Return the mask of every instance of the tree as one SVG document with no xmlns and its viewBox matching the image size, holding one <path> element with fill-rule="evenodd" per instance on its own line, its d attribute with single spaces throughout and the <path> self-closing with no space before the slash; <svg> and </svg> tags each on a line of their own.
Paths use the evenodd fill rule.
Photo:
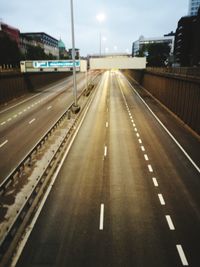
<svg viewBox="0 0 200 267">
<path fill-rule="evenodd" d="M 47 56 L 42 48 L 38 46 L 34 47 L 35 46 L 28 46 L 27 48 L 26 59 L 29 60 L 43 60 L 47 59 Z"/>
<path fill-rule="evenodd" d="M 1 65 L 6 64 L 11 64 L 16 65 L 14 64 L 19 64 L 20 59 L 21 55 L 20 50 L 16 42 L 11 39 L 10 38 L 7 34 L 1 33 L 0 40 L 0 54 L 1 52 L 0 63 Z"/>
<path fill-rule="evenodd" d="M 144 44 L 141 46 L 137 56 L 146 56 L 147 58 L 147 66 L 159 67 L 166 66 L 165 61 L 169 58 L 170 54 L 170 48 L 169 44 L 165 43 L 152 43 L 150 44 Z"/>
<path fill-rule="evenodd" d="M 170 52 L 170 46 L 166 43 L 152 43 L 151 45 L 150 43 L 148 50 L 148 54 L 147 58 L 148 66 L 161 67 L 166 66 L 166 63 L 165 63 L 169 56 Z"/>
</svg>

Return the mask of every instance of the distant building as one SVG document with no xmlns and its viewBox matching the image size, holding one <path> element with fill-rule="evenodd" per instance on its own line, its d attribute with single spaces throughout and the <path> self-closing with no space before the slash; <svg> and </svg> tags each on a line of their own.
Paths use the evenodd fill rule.
<svg viewBox="0 0 200 267">
<path fill-rule="evenodd" d="M 200 66 L 200 7 L 198 13 L 196 16 L 191 16 L 183 17 L 179 20 L 175 38 L 175 48 L 174 52 L 175 58 L 175 62 L 181 66 Z"/>
<path fill-rule="evenodd" d="M 19 47 L 20 43 L 20 30 L 4 23 L 2 22 L 0 22 L 0 32 L 5 34 L 9 36 L 10 38 L 11 39 L 17 43 Z"/>
<path fill-rule="evenodd" d="M 58 42 L 59 55 L 59 59 L 68 59 L 69 56 L 67 50 L 66 50 L 64 42 L 60 39 Z"/>
<path fill-rule="evenodd" d="M 140 37 L 137 41 L 133 42 L 132 49 L 132 55 L 133 57 L 138 55 L 140 50 L 141 49 L 143 45 L 157 43 L 167 43 L 171 47 L 170 54 L 173 54 L 174 48 L 174 35 L 176 35 L 172 32 L 169 34 L 165 35 L 162 37 L 157 37 L 145 38 L 144 36 L 140 36 Z"/>
<path fill-rule="evenodd" d="M 51 36 L 43 32 L 31 32 L 29 33 L 25 33 L 21 34 L 23 41 L 23 43 L 28 42 L 33 44 L 34 43 L 41 47 L 43 49 L 44 49 L 45 54 L 50 55 L 50 54 L 57 58 L 59 58 L 58 40 Z"/>
<path fill-rule="evenodd" d="M 200 0 L 189 0 L 189 10 L 188 14 L 189 16 L 193 16 L 197 15 L 199 7 L 200 7 Z"/>
<path fill-rule="evenodd" d="M 77 48 L 75 48 L 75 59 L 80 59 L 80 50 Z M 69 58 L 72 59 L 72 49 L 69 49 Z"/>
</svg>

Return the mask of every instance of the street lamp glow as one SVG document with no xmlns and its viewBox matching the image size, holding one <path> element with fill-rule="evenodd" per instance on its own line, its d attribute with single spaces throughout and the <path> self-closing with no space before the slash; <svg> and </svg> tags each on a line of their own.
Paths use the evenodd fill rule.
<svg viewBox="0 0 200 267">
<path fill-rule="evenodd" d="M 105 19 L 105 14 L 101 13 L 97 15 L 96 18 L 100 23 L 104 21 Z"/>
</svg>

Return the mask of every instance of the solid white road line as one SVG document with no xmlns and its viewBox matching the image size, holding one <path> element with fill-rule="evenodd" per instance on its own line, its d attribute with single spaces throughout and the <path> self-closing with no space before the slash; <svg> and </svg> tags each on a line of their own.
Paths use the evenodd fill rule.
<svg viewBox="0 0 200 267">
<path fill-rule="evenodd" d="M 146 153 L 144 156 L 144 157 L 147 162 L 149 159 Z"/>
<path fill-rule="evenodd" d="M 107 154 L 107 146 L 105 146 L 104 149 L 104 155 L 106 158 Z"/>
<path fill-rule="evenodd" d="M 171 218 L 170 215 L 166 215 L 165 217 L 166 217 L 167 222 L 170 229 L 171 230 L 175 230 L 175 228 Z"/>
<path fill-rule="evenodd" d="M 99 230 L 103 230 L 104 220 L 104 204 L 101 204 L 100 211 L 100 217 Z"/>
<path fill-rule="evenodd" d="M 5 140 L 4 142 L 0 144 L 0 148 L 4 146 L 8 141 L 9 140 Z"/>
<path fill-rule="evenodd" d="M 161 205 L 165 205 L 165 202 L 162 194 L 158 194 L 158 195 Z"/>
<path fill-rule="evenodd" d="M 149 164 L 148 166 L 149 172 L 153 172 L 153 169 L 151 165 Z"/>
<path fill-rule="evenodd" d="M 36 119 L 35 118 L 30 121 L 29 120 L 29 124 L 32 124 Z"/>
<path fill-rule="evenodd" d="M 183 266 L 189 266 L 189 265 L 184 252 L 182 247 L 179 243 L 177 246 L 176 244 L 176 247 L 178 251 L 181 261 Z"/>
<path fill-rule="evenodd" d="M 156 178 L 154 176 L 152 179 L 155 187 L 158 187 L 159 186 Z"/>
<path fill-rule="evenodd" d="M 192 159 L 189 155 L 176 139 L 171 133 L 165 126 L 161 121 L 155 114 L 147 104 L 142 98 L 139 94 L 134 88 L 128 80 L 129 79 L 126 79 L 128 83 L 133 90 L 136 94 L 141 100 L 143 103 L 151 113 L 154 117 L 167 133 L 176 144 L 183 153 L 191 163 L 196 169 L 200 174 L 200 169 L 197 165 Z"/>
</svg>

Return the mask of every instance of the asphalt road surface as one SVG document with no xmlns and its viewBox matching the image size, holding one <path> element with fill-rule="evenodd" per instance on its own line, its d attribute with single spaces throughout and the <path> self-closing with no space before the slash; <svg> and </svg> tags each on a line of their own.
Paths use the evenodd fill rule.
<svg viewBox="0 0 200 267">
<path fill-rule="evenodd" d="M 16 101 L 7 107 L 0 111 L 0 175 L 0 184 L 4 179 L 10 173 L 36 144 L 41 138 L 55 123 L 71 103 L 73 103 L 73 98 L 72 89 L 73 83 L 72 76 L 67 78 L 46 87 L 46 90 L 39 91 L 28 97 Z M 85 74 L 77 74 L 78 89 L 78 93 L 80 93 L 86 85 Z"/>
<path fill-rule="evenodd" d="M 103 75 L 102 80 L 88 113 L 73 144 L 27 242 L 17 264 L 18 267 L 42 267 L 46 266 L 71 267 L 85 266 L 100 267 L 149 267 L 200 266 L 199 244 L 200 236 L 200 174 L 145 106 L 121 74 L 117 72 L 107 72 Z"/>
</svg>

